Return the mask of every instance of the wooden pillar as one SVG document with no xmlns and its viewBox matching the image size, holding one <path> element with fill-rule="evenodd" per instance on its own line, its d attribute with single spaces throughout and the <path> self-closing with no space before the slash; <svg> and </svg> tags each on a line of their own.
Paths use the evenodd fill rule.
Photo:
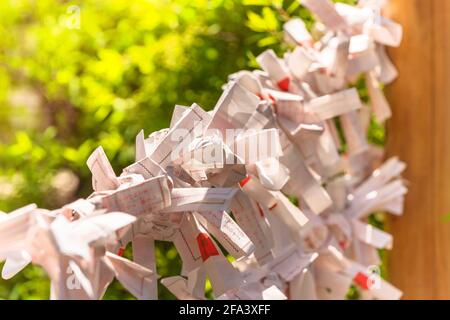
<svg viewBox="0 0 450 320">
<path fill-rule="evenodd" d="M 393 117 L 388 123 L 388 155 L 397 155 L 409 165 L 405 177 L 409 182 L 409 193 L 406 199 L 406 209 L 403 217 L 390 219 L 388 230 L 394 234 L 394 248 L 388 259 L 388 269 L 390 281 L 404 291 L 404 299 L 450 299 L 450 219 L 445 219 L 450 213 L 450 0 L 391 0 L 386 11 L 386 15 L 402 24 L 404 28 L 404 39 L 401 47 L 390 50 L 390 55 L 399 69 L 400 77 L 385 90 L 393 109 Z"/>
</svg>

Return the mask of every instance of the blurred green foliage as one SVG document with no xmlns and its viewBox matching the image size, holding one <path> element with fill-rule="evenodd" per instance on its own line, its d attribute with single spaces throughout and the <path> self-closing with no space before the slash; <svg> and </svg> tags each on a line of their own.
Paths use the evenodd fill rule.
<svg viewBox="0 0 450 320">
<path fill-rule="evenodd" d="M 195 102 L 207 110 L 213 107 L 229 74 L 243 68 L 256 67 L 255 56 L 268 47 L 280 53 L 288 49 L 282 42 L 282 24 L 293 16 L 300 16 L 310 26 L 314 18 L 295 0 L 84 0 L 76 1 L 54 0 L 1 0 L 0 5 L 0 210 L 7 212 L 33 202 L 44 208 L 54 209 L 77 198 L 87 196 L 91 191 L 91 179 L 85 161 L 94 148 L 102 144 L 117 174 L 134 159 L 134 139 L 139 130 L 144 128 L 146 134 L 167 127 L 175 104 L 190 105 Z M 0 299 L 48 299 L 49 285 L 46 275 L 39 267 L 31 266 L 9 281 L 0 280 Z M 162 276 L 178 274 L 182 266 L 179 257 L 171 243 L 157 243 L 157 259 L 158 273 Z M 129 299 L 133 298 L 115 281 L 106 294 L 105 299 Z M 372 129 L 373 142 L 382 144 L 384 140 L 384 129 Z M 160 299 L 175 298 L 160 286 Z M 362 95 L 365 86 L 356 84 Z M 127 248 L 125 256 L 132 256 L 131 249 Z"/>
</svg>

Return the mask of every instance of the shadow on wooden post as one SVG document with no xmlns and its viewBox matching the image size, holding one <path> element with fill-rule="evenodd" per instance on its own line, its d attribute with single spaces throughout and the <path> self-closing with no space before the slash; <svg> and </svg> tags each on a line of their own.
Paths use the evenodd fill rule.
<svg viewBox="0 0 450 320">
<path fill-rule="evenodd" d="M 397 155 L 409 165 L 405 177 L 409 182 L 409 193 L 406 199 L 406 209 L 403 217 L 390 219 L 388 229 L 394 236 L 394 248 L 388 259 L 389 279 L 404 292 L 404 299 L 450 299 L 450 219 L 445 219 L 450 213 L 450 0 L 391 0 L 386 11 L 387 16 L 401 23 L 404 28 L 404 38 L 401 47 L 390 50 L 390 54 L 399 70 L 401 76 L 385 90 L 393 109 L 393 117 L 388 123 L 388 155 Z"/>
</svg>

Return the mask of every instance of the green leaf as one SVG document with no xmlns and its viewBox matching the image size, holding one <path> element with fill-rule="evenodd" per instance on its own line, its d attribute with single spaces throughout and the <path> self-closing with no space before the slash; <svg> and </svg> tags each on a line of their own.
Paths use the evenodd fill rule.
<svg viewBox="0 0 450 320">
<path fill-rule="evenodd" d="M 265 37 L 259 40 L 258 42 L 258 46 L 263 47 L 269 46 L 278 42 L 280 40 L 275 36 L 270 35 L 270 36 Z"/>
<path fill-rule="evenodd" d="M 263 17 L 251 11 L 247 13 L 247 16 L 248 20 L 246 24 L 251 30 L 258 32 L 262 32 L 267 31 L 266 25 L 265 21 Z"/>
<path fill-rule="evenodd" d="M 273 4 L 272 2 L 273 7 L 277 8 L 278 9 L 283 8 L 283 4 L 284 0 L 273 0 Z"/>
<path fill-rule="evenodd" d="M 287 13 L 292 14 L 295 10 L 299 8 L 300 4 L 300 1 L 293 1 L 291 4 L 286 10 Z"/>
<path fill-rule="evenodd" d="M 262 11 L 266 27 L 268 31 L 275 31 L 278 29 L 279 25 L 278 19 L 276 14 L 275 13 L 272 9 L 268 7 L 264 7 Z"/>
<path fill-rule="evenodd" d="M 246 54 L 248 61 L 248 66 L 251 68 L 258 68 L 259 66 L 259 65 L 254 54 L 250 51 L 247 51 Z"/>
<path fill-rule="evenodd" d="M 250 6 L 270 6 L 272 2 L 272 0 L 244 0 L 241 2 L 245 5 Z"/>
</svg>

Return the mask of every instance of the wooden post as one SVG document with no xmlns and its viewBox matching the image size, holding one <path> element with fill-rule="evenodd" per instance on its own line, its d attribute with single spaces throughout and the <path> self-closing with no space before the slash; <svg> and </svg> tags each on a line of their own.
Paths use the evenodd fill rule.
<svg viewBox="0 0 450 320">
<path fill-rule="evenodd" d="M 390 219 L 388 230 L 394 234 L 394 248 L 388 259 L 389 279 L 404 292 L 404 299 L 450 299 L 450 221 L 444 218 L 450 214 L 450 0 L 391 0 L 385 14 L 404 26 L 404 39 L 401 47 L 390 50 L 390 54 L 399 70 L 400 76 L 387 90 L 387 95 L 393 109 L 393 117 L 388 123 L 388 155 L 397 155 L 409 165 L 405 177 L 409 182 L 409 193 L 406 199 L 406 209 L 403 217 Z"/>
</svg>

